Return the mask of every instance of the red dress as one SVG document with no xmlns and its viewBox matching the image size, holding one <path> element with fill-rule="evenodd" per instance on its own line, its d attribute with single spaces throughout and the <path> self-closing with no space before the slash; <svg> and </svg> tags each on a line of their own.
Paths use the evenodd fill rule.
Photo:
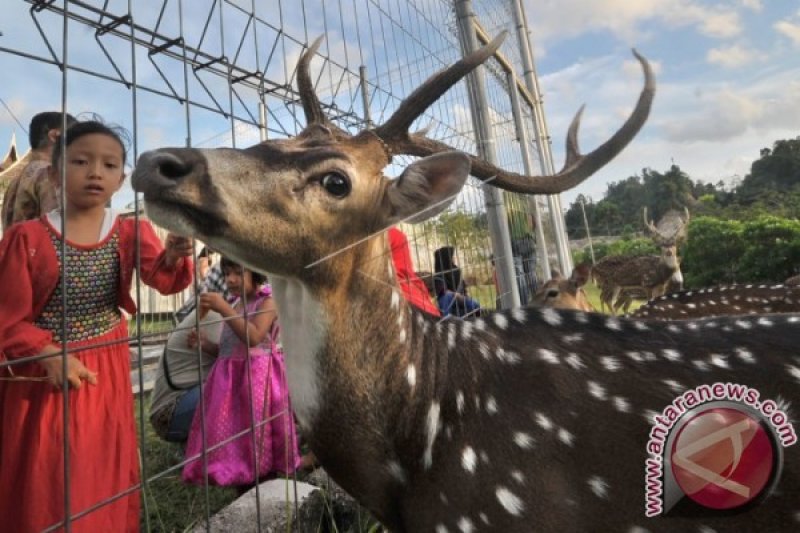
<svg viewBox="0 0 800 533">
<path fill-rule="evenodd" d="M 432 301 L 424 282 L 417 276 L 414 270 L 407 239 L 404 233 L 397 228 L 391 227 L 388 232 L 393 263 L 395 268 L 397 280 L 407 301 L 417 308 L 431 315 L 439 317 L 440 313 L 439 309 Z"/>
<path fill-rule="evenodd" d="M 134 532 L 139 530 L 139 465 L 133 409 L 126 321 L 119 308 L 133 314 L 136 309 L 129 292 L 136 258 L 135 221 L 116 219 L 106 237 L 95 245 L 84 246 L 67 242 L 67 347 L 88 368 L 98 373 L 96 387 L 84 382 L 80 389 L 68 392 L 69 493 L 72 532 Z M 42 380 L 0 380 L 0 530 L 18 533 L 37 532 L 61 524 L 65 520 L 64 396 Z M 55 245 L 59 233 L 44 219 L 19 224 L 11 228 L 0 245 L 0 361 L 15 362 L 40 352 L 45 345 L 62 343 L 61 317 L 60 254 Z M 179 292 L 191 282 L 191 261 L 182 259 L 176 268 L 166 269 L 161 244 L 149 223 L 139 224 L 141 279 L 164 294 Z M 44 368 L 34 362 L 0 367 L 0 377 L 44 377 Z"/>
</svg>

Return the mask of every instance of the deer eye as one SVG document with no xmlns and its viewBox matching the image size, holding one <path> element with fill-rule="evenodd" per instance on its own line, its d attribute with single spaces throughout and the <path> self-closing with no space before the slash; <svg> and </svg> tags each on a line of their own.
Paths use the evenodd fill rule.
<svg viewBox="0 0 800 533">
<path fill-rule="evenodd" d="M 559 294 L 559 291 L 556 289 L 549 289 L 546 294 L 547 298 L 557 298 Z"/>
<path fill-rule="evenodd" d="M 337 198 L 342 198 L 348 195 L 351 190 L 351 185 L 349 179 L 340 173 L 333 172 L 323 175 L 320 181 L 322 186 L 328 193 Z"/>
</svg>

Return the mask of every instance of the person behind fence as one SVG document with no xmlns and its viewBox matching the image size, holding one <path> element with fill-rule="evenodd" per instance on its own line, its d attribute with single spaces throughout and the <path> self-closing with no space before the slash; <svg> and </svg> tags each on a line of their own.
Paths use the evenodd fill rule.
<svg viewBox="0 0 800 533">
<path fill-rule="evenodd" d="M 158 436 L 166 441 L 184 443 L 188 437 L 189 430 L 200 395 L 200 380 L 204 381 L 216 358 L 214 354 L 201 350 L 199 356 L 196 346 L 190 347 L 189 338 L 196 324 L 196 310 L 193 309 L 176 327 L 169 335 L 157 369 L 153 387 L 150 397 L 149 419 L 154 430 Z M 210 310 L 199 322 L 203 336 L 212 344 L 218 344 L 222 326 L 222 316 Z"/>
<path fill-rule="evenodd" d="M 126 149 L 119 131 L 96 121 L 78 122 L 65 132 L 66 153 L 60 154 L 60 143 L 54 150 L 50 175 L 58 181 L 62 157 L 66 165 L 66 212 L 52 211 L 40 219 L 14 224 L 0 244 L 0 373 L 0 530 L 18 533 L 37 532 L 64 524 L 67 496 L 72 532 L 134 532 L 139 530 L 139 463 L 130 372 L 127 321 L 120 309 L 133 314 L 137 310 L 131 295 L 131 285 L 137 262 L 139 279 L 164 294 L 177 293 L 189 285 L 192 278 L 191 241 L 168 235 L 165 249 L 148 222 L 119 217 L 106 207 L 123 182 Z"/>
<path fill-rule="evenodd" d="M 432 316 L 439 317 L 440 313 L 437 307 L 431 300 L 429 292 L 424 283 L 415 272 L 406 235 L 396 227 L 388 229 L 388 235 L 391 251 L 393 264 L 397 281 L 405 298 L 411 305 Z"/>
<path fill-rule="evenodd" d="M 77 121 L 72 115 L 59 112 L 43 112 L 35 115 L 30 122 L 28 132 L 31 154 L 29 163 L 20 169 L 20 173 L 10 178 L 8 187 L 3 197 L 2 210 L 2 222 L 4 234 L 15 223 L 27 220 L 35 219 L 57 207 L 59 201 L 55 186 L 49 177 L 48 168 L 50 167 L 53 148 L 59 141 L 64 121 L 68 127 Z"/>
<path fill-rule="evenodd" d="M 209 484 L 228 486 L 246 486 L 276 474 L 290 474 L 301 466 L 294 420 L 290 411 L 283 353 L 278 341 L 277 311 L 265 276 L 245 269 L 224 256 L 221 262 L 228 288 L 237 298 L 231 305 L 218 293 L 204 293 L 199 296 L 198 307 L 201 313 L 207 309 L 220 313 L 225 320 L 218 345 L 212 343 L 200 333 L 189 337 L 191 346 L 199 342 L 204 352 L 218 354 L 203 388 L 203 409 L 196 409 L 188 439 L 183 477 L 186 482 L 200 485 L 205 482 L 204 463 L 201 453 L 204 445 L 207 451 L 207 471 Z"/>
<path fill-rule="evenodd" d="M 188 338 L 197 322 L 196 317 L 196 299 L 193 294 L 175 314 L 178 324 L 170 334 L 159 362 L 154 382 L 149 409 L 149 418 L 152 426 L 159 437 L 167 441 L 185 443 L 200 395 L 200 380 L 204 382 L 216 356 L 201 350 L 199 357 L 196 347 L 190 347 Z M 220 261 L 211 264 L 198 287 L 198 293 L 217 292 L 227 301 L 232 301 L 232 296 L 227 287 Z M 222 325 L 222 316 L 215 312 L 209 311 L 199 321 L 204 336 L 211 345 L 218 344 Z M 203 251 L 208 252 L 208 248 L 204 246 Z M 205 254 L 201 250 L 200 259 Z"/>
<path fill-rule="evenodd" d="M 480 316 L 480 305 L 477 301 L 470 297 L 453 291 L 448 288 L 444 277 L 438 275 L 434 277 L 434 286 L 435 294 L 441 315 L 444 317 L 450 316 L 462 318 L 467 317 Z"/>
<path fill-rule="evenodd" d="M 468 297 L 467 287 L 465 282 L 462 277 L 462 273 L 460 268 L 455 262 L 455 247 L 451 246 L 445 246 L 434 251 L 434 274 L 444 280 L 447 290 L 463 297 Z M 464 316 L 468 314 L 468 310 L 464 306 L 463 302 L 464 298 L 454 298 L 451 303 L 449 314 L 457 316 Z M 438 292 L 437 299 L 439 299 Z"/>
<path fill-rule="evenodd" d="M 225 300 L 230 301 L 232 297 L 225 283 L 225 277 L 219 261 L 210 265 L 205 276 L 200 283 L 198 289 L 198 293 L 216 292 L 222 294 Z M 175 318 L 178 323 L 182 323 L 196 307 L 196 295 L 192 294 L 185 302 L 175 313 Z"/>
</svg>

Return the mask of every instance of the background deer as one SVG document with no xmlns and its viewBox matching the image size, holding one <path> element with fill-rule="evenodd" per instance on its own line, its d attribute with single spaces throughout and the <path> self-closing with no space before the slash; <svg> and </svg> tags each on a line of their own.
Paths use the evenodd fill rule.
<svg viewBox="0 0 800 533">
<path fill-rule="evenodd" d="M 582 263 L 574 268 L 570 278 L 565 278 L 557 271 L 553 271 L 553 277 L 542 285 L 532 299 L 529 305 L 533 307 L 549 307 L 557 309 L 571 309 L 589 312 L 596 311 L 588 299 L 583 287 L 591 275 L 591 265 Z"/>
<path fill-rule="evenodd" d="M 800 313 L 800 286 L 772 285 L 756 284 L 721 286 L 676 292 L 659 297 L 644 304 L 635 311 L 631 317 L 664 320 L 755 314 L 788 313 Z"/>
<path fill-rule="evenodd" d="M 681 288 L 683 279 L 677 254 L 678 241 L 684 237 L 689 220 L 689 212 L 685 209 L 685 219 L 672 216 L 663 218 L 664 226 L 674 226 L 669 233 L 656 227 L 647 217 L 647 207 L 643 211 L 645 226 L 653 241 L 661 250 L 661 255 L 630 256 L 606 256 L 595 264 L 592 269 L 592 276 L 600 288 L 601 312 L 607 307 L 614 315 L 622 305 L 627 310 L 635 293 L 643 290 L 646 301 L 664 294 L 671 283 Z M 678 218 L 678 224 L 666 222 Z M 628 293 L 620 299 L 620 295 Z"/>
<path fill-rule="evenodd" d="M 800 362 L 795 354 L 800 337 L 799 316 L 774 316 L 766 323 L 716 320 L 678 326 L 675 334 L 638 321 L 551 309 L 514 309 L 471 321 L 435 321 L 406 305 L 395 282 L 384 229 L 403 220 L 419 222 L 443 210 L 471 173 L 509 190 L 548 193 L 571 187 L 608 162 L 632 139 L 647 117 L 654 91 L 652 72 L 644 58 L 645 85 L 635 110 L 620 130 L 596 150 L 584 156 L 577 151 L 577 121 L 570 127 L 566 167 L 555 177 L 516 176 L 407 131 L 412 122 L 446 90 L 492 54 L 500 44 L 497 40 L 432 77 L 404 100 L 386 124 L 351 136 L 327 121 L 314 92 L 307 69 L 317 44 L 302 55 L 296 74 L 308 125 L 296 138 L 266 141 L 245 150 L 166 148 L 142 154 L 132 178 L 134 189 L 143 193 L 150 217 L 171 230 L 193 235 L 250 268 L 269 273 L 281 319 L 292 404 L 308 442 L 332 477 L 394 532 L 532 531 L 687 531 L 705 527 L 720 531 L 777 531 L 795 527 L 800 493 L 800 464 L 797 453 L 786 453 L 782 482 L 767 503 L 734 516 L 698 516 L 690 510 L 653 520 L 644 519 L 644 466 L 652 413 L 666 407 L 678 389 L 714 381 L 743 382 L 758 388 L 764 396 L 800 403 Z M 393 154 L 423 155 L 392 181 L 381 174 Z"/>
</svg>

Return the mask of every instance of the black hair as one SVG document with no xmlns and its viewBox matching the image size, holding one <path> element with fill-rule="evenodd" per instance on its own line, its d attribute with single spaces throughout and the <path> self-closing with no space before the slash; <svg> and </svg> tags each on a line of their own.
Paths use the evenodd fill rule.
<svg viewBox="0 0 800 533">
<path fill-rule="evenodd" d="M 48 133 L 54 129 L 62 129 L 64 125 L 64 121 L 65 117 L 67 129 L 76 122 L 76 118 L 67 113 L 57 112 L 43 112 L 35 115 L 31 120 L 28 130 L 28 138 L 31 149 L 35 150 L 45 147 L 48 141 Z"/>
<path fill-rule="evenodd" d="M 452 246 L 446 246 L 435 250 L 434 254 L 435 270 L 440 271 L 451 269 L 455 267 L 453 257 L 456 249 Z"/>
<path fill-rule="evenodd" d="M 122 163 L 124 166 L 127 155 L 127 146 L 129 143 L 129 137 L 127 132 L 124 128 L 114 125 L 107 125 L 99 120 L 88 120 L 76 122 L 68 128 L 64 136 L 64 146 L 67 147 L 81 137 L 92 134 L 99 134 L 106 135 L 116 140 L 119 144 L 122 150 Z M 54 148 L 52 156 L 52 164 L 54 168 L 58 168 L 62 147 L 62 142 L 57 142 Z"/>
<path fill-rule="evenodd" d="M 244 267 L 238 263 L 235 262 L 231 259 L 223 255 L 220 262 L 220 267 L 224 274 L 228 269 L 240 269 L 244 270 Z M 267 279 L 266 275 L 247 269 L 251 274 L 252 280 L 254 285 L 258 286 L 262 285 L 266 283 Z"/>
</svg>

